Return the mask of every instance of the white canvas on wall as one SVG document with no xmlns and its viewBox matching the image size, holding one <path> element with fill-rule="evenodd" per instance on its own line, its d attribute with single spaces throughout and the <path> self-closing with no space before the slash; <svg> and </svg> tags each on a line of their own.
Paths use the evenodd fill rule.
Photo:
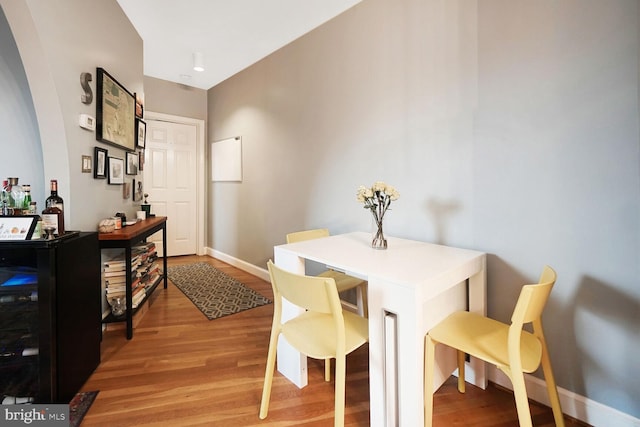
<svg viewBox="0 0 640 427">
<path fill-rule="evenodd" d="M 211 153 L 212 181 L 223 181 L 242 182 L 242 160 L 241 137 L 234 137 L 214 142 L 211 145 Z"/>
</svg>

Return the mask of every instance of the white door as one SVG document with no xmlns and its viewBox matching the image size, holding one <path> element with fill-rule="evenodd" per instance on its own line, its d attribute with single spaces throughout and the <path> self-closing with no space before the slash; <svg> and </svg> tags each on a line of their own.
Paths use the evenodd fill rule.
<svg viewBox="0 0 640 427">
<path fill-rule="evenodd" d="M 167 217 L 167 256 L 197 254 L 197 161 L 196 157 L 197 139 L 197 127 L 193 124 L 176 123 L 147 119 L 145 151 L 145 160 L 143 172 L 144 184 L 144 192 L 149 194 L 148 199 L 153 214 Z M 163 253 L 161 234 L 157 233 L 149 239 L 156 243 L 159 255 Z"/>
</svg>

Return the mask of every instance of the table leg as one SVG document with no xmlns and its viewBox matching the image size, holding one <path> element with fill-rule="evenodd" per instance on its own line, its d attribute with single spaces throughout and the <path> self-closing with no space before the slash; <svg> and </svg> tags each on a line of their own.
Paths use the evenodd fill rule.
<svg viewBox="0 0 640 427">
<path fill-rule="evenodd" d="M 163 223 L 162 231 L 163 253 L 163 267 L 164 279 L 164 289 L 167 289 L 168 280 L 167 269 L 167 244 L 166 227 L 166 223 L 167 222 Z"/>
<path fill-rule="evenodd" d="M 299 388 L 303 388 L 308 384 L 307 357 L 289 345 L 285 338 L 281 336 L 278 343 L 277 356 L 277 369 L 282 374 Z M 289 271 L 300 274 L 305 274 L 305 263 L 303 258 L 289 252 L 281 251 L 276 247 L 274 250 L 274 257 L 276 265 Z M 282 322 L 286 321 L 299 315 L 303 312 L 303 309 L 285 300 L 284 299 L 282 310 Z"/>
<path fill-rule="evenodd" d="M 393 286 L 380 282 L 374 278 L 369 278 L 369 342 L 370 422 L 371 426 L 420 426 L 424 423 L 423 400 L 424 336 L 428 330 L 452 312 L 465 309 L 467 304 L 466 281 L 452 286 L 446 291 L 425 299 L 420 290 Z M 451 374 L 456 368 L 455 353 L 440 346 L 436 355 L 436 365 L 434 380 L 437 389 Z"/>
<path fill-rule="evenodd" d="M 469 311 L 483 315 L 487 315 L 486 292 L 486 257 L 482 257 L 482 269 L 469 278 L 469 288 L 468 295 Z M 470 383 L 475 385 L 485 390 L 488 383 L 486 372 L 486 364 L 482 361 L 476 358 L 472 358 L 467 365 L 465 372 L 465 380 Z"/>
<path fill-rule="evenodd" d="M 132 253 L 131 246 L 130 244 L 125 248 L 126 287 L 126 332 L 126 337 L 128 340 L 132 339 L 133 333 L 133 321 L 132 292 L 132 275 L 131 277 L 132 263 L 131 257 Z"/>
</svg>

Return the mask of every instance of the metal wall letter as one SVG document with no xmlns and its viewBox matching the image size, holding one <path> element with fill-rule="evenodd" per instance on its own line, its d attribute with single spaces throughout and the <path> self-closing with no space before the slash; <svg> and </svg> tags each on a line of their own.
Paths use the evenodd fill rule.
<svg viewBox="0 0 640 427">
<path fill-rule="evenodd" d="M 80 78 L 81 85 L 85 93 L 81 95 L 81 101 L 85 104 L 91 104 L 93 99 L 93 93 L 90 86 L 88 82 L 92 81 L 92 77 L 91 73 L 82 72 Z"/>
</svg>

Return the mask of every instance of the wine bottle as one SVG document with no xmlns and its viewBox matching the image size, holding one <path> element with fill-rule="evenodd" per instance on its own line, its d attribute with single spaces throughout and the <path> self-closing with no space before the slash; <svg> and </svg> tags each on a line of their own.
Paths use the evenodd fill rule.
<svg viewBox="0 0 640 427">
<path fill-rule="evenodd" d="M 63 199 L 58 194 L 57 180 L 50 180 L 51 190 L 51 195 L 45 200 L 45 208 L 42 213 L 42 220 L 43 222 L 42 227 L 43 231 L 47 228 L 54 228 L 54 234 L 59 236 L 64 234 L 65 230 L 64 223 L 64 208 Z"/>
</svg>

